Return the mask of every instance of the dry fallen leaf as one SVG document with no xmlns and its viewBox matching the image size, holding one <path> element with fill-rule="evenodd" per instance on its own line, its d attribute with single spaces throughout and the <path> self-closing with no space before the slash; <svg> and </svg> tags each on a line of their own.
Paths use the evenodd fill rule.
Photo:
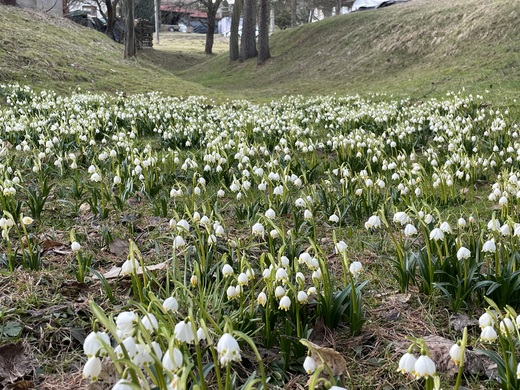
<svg viewBox="0 0 520 390">
<path fill-rule="evenodd" d="M 25 345 L 21 342 L 14 344 L 13 343 L 4 345 L 0 347 L 0 384 L 4 388 L 7 384 L 16 382 L 19 379 L 31 374 L 34 370 L 34 363 L 26 350 Z"/>
<path fill-rule="evenodd" d="M 347 367 L 346 362 L 344 358 L 340 353 L 335 350 L 331 348 L 322 347 L 307 340 L 303 343 L 309 348 L 312 357 L 318 365 L 323 364 L 330 369 L 333 376 L 340 376 L 346 373 Z M 322 373 L 327 374 L 328 370 L 326 368 Z"/>
<path fill-rule="evenodd" d="M 128 253 L 129 244 L 128 240 L 127 240 L 116 238 L 108 245 L 109 252 L 117 256 L 118 256 L 122 257 L 127 255 Z"/>
</svg>

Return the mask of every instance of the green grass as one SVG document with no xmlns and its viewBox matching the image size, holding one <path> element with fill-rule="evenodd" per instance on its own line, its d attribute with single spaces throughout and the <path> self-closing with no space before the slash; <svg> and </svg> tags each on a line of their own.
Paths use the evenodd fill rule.
<svg viewBox="0 0 520 390">
<path fill-rule="evenodd" d="M 69 21 L 11 7 L 0 6 L 0 81 L 7 82 L 17 81 L 41 89 L 50 89 L 66 93 L 79 87 L 95 92 L 117 92 L 136 93 L 157 90 L 170 95 L 206 95 L 263 100 L 290 94 L 361 94 L 384 93 L 396 96 L 409 96 L 420 99 L 442 95 L 449 91 L 458 91 L 464 88 L 469 92 L 483 94 L 487 89 L 487 98 L 493 102 L 519 110 L 512 101 L 520 89 L 520 3 L 502 0 L 483 2 L 479 0 L 414 0 L 407 3 L 374 11 L 352 13 L 278 32 L 271 36 L 272 59 L 262 66 L 257 66 L 255 59 L 241 63 L 229 63 L 226 42 L 216 39 L 214 56 L 204 56 L 203 35 L 195 34 L 163 33 L 160 46 L 139 52 L 138 59 L 122 60 L 122 47 L 99 33 L 79 26 Z"/>
<path fill-rule="evenodd" d="M 114 42 L 103 34 L 76 24 L 70 21 L 27 10 L 22 10 L 14 7 L 0 6 L 0 82 L 5 83 L 17 82 L 30 85 L 37 89 L 48 89 L 67 94 L 78 88 L 94 92 L 114 92 L 136 93 L 147 92 L 156 90 L 171 95 L 183 96 L 209 94 L 206 89 L 196 84 L 182 80 L 143 58 L 123 60 L 123 46 Z"/>
<path fill-rule="evenodd" d="M 498 0 L 483 2 L 475 0 L 463 0 L 416 1 L 375 11 L 354 13 L 330 18 L 320 22 L 276 33 L 271 38 L 273 59 L 263 66 L 258 67 L 255 60 L 230 65 L 226 55 L 222 55 L 203 64 L 181 76 L 205 86 L 228 92 L 236 91 L 244 97 L 261 97 L 290 94 L 383 93 L 420 98 L 441 95 L 448 91 L 465 90 L 479 94 L 488 89 L 499 100 L 516 97 L 520 86 L 520 26 L 517 22 L 520 14 L 520 3 Z"/>
</svg>

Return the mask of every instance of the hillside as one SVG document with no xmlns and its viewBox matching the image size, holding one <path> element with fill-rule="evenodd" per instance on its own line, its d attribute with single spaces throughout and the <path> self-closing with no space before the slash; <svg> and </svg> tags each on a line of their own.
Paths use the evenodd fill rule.
<svg viewBox="0 0 520 390">
<path fill-rule="evenodd" d="M 246 96 L 281 95 L 285 94 L 383 92 L 420 97 L 439 94 L 464 87 L 472 91 L 481 92 L 487 89 L 493 94 L 511 97 L 516 96 L 520 86 L 520 1 L 492 0 L 413 0 L 407 3 L 374 11 L 359 12 L 330 18 L 323 21 L 276 33 L 271 38 L 273 60 L 258 68 L 254 60 L 241 64 L 229 64 L 225 54 L 185 74 L 192 81 L 227 92 L 240 90 Z"/>
<path fill-rule="evenodd" d="M 203 55 L 202 36 L 197 35 L 198 43 L 186 48 L 177 34 L 161 41 L 161 46 L 141 52 L 137 59 L 122 60 L 122 47 L 99 33 L 65 20 L 11 7 L 0 6 L 0 81 L 5 82 L 18 81 L 36 87 L 66 92 L 78 87 L 95 92 L 106 91 L 144 92 L 158 90 L 171 95 L 201 94 L 264 99 L 287 94 L 384 93 L 421 98 L 441 95 L 448 91 L 466 90 L 477 93 L 489 90 L 488 96 L 496 102 L 517 98 L 520 85 L 520 1 L 494 0 L 412 0 L 407 3 L 374 11 L 359 12 L 333 17 L 326 20 L 273 34 L 271 40 L 273 58 L 263 66 L 257 66 L 255 59 L 241 63 L 229 63 L 227 53 L 209 58 Z"/>
<path fill-rule="evenodd" d="M 191 83 L 184 81 L 157 67 L 152 63 L 140 58 L 123 61 L 123 47 L 96 31 L 78 25 L 66 19 L 58 18 L 34 11 L 0 5 L 0 82 L 18 82 L 30 85 L 38 89 L 51 89 L 61 92 L 67 92 L 78 87 L 94 92 L 110 92 L 123 91 L 129 93 L 144 92 L 157 90 L 173 95 L 208 94 L 207 90 Z"/>
</svg>

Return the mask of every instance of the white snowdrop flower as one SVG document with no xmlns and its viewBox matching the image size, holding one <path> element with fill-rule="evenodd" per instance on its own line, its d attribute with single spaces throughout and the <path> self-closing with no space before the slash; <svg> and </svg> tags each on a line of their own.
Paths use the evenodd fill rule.
<svg viewBox="0 0 520 390">
<path fill-rule="evenodd" d="M 201 327 L 199 327 L 196 333 L 197 337 L 197 340 L 200 341 L 206 340 L 206 334 L 203 328 Z"/>
<path fill-rule="evenodd" d="M 496 253 L 496 246 L 494 240 L 494 238 L 492 238 L 492 239 L 485 242 L 482 247 L 482 252 Z"/>
<path fill-rule="evenodd" d="M 95 172 L 91 175 L 90 179 L 91 181 L 96 182 L 100 182 L 101 180 L 101 176 L 96 172 Z"/>
<path fill-rule="evenodd" d="M 417 230 L 415 226 L 411 224 L 407 224 L 405 227 L 404 232 L 405 236 L 410 237 L 416 234 L 417 234 Z"/>
<path fill-rule="evenodd" d="M 83 348 L 85 355 L 89 358 L 94 356 L 99 355 L 103 356 L 107 354 L 105 347 L 105 345 L 110 346 L 110 340 L 109 335 L 105 332 L 90 332 L 85 339 L 83 344 Z"/>
<path fill-rule="evenodd" d="M 362 269 L 362 265 L 360 262 L 356 261 L 355 261 L 351 263 L 349 269 L 351 274 L 355 276 L 359 274 L 360 273 Z"/>
<path fill-rule="evenodd" d="M 333 214 L 329 216 L 329 222 L 335 223 L 339 222 L 339 217 L 337 215 Z"/>
<path fill-rule="evenodd" d="M 309 220 L 313 218 L 313 215 L 311 211 L 307 209 L 304 212 L 304 219 Z"/>
<path fill-rule="evenodd" d="M 378 215 L 372 215 L 365 223 L 365 227 L 367 230 L 370 229 L 376 229 L 381 227 L 381 221 Z"/>
<path fill-rule="evenodd" d="M 226 277 L 230 276 L 234 274 L 234 271 L 231 265 L 227 264 L 225 264 L 222 268 L 222 273 L 224 277 Z"/>
<path fill-rule="evenodd" d="M 243 272 L 239 274 L 237 280 L 240 285 L 247 285 L 249 281 L 249 279 L 245 273 Z"/>
<path fill-rule="evenodd" d="M 252 234 L 256 236 L 263 236 L 265 232 L 265 230 L 263 226 L 260 222 L 258 222 L 254 224 L 252 228 Z"/>
<path fill-rule="evenodd" d="M 479 318 L 479 325 L 482 329 L 483 328 L 487 326 L 493 326 L 494 324 L 494 320 L 493 316 L 489 313 L 488 312 L 484 312 Z"/>
<path fill-rule="evenodd" d="M 260 305 L 265 307 L 265 306 L 267 302 L 267 297 L 265 293 L 263 292 L 262 292 L 258 295 L 257 299 L 257 303 Z"/>
<path fill-rule="evenodd" d="M 122 312 L 117 316 L 115 320 L 118 333 L 121 337 L 125 337 L 133 333 L 135 323 L 137 323 L 138 317 L 136 313 L 128 311 Z"/>
<path fill-rule="evenodd" d="M 96 171 L 96 167 L 94 165 L 90 165 L 88 169 L 88 173 L 91 174 L 95 173 Z"/>
<path fill-rule="evenodd" d="M 509 225 L 505 224 L 501 226 L 500 231 L 501 235 L 504 236 L 510 236 L 511 232 Z"/>
<path fill-rule="evenodd" d="M 220 198 L 224 197 L 225 193 L 224 190 L 221 189 L 217 191 L 217 196 Z"/>
<path fill-rule="evenodd" d="M 163 308 L 168 311 L 177 311 L 179 307 L 178 302 L 175 297 L 169 297 L 163 301 Z"/>
<path fill-rule="evenodd" d="M 348 249 L 348 245 L 343 241 L 339 241 L 335 246 L 336 253 L 343 254 L 344 252 L 345 254 Z"/>
<path fill-rule="evenodd" d="M 184 342 L 190 344 L 193 342 L 194 338 L 193 330 L 190 321 L 186 322 L 184 321 L 180 321 L 182 322 L 177 323 L 174 329 L 174 337 L 181 342 Z"/>
<path fill-rule="evenodd" d="M 428 224 L 432 223 L 434 219 L 432 215 L 431 214 L 427 214 L 424 218 L 425 223 Z"/>
<path fill-rule="evenodd" d="M 482 330 L 481 335 L 480 337 L 482 341 L 489 342 L 495 342 L 498 337 L 498 336 L 495 330 L 492 326 L 485 326 Z"/>
<path fill-rule="evenodd" d="M 310 375 L 311 374 L 317 369 L 317 365 L 315 361 L 311 356 L 307 356 L 305 360 L 304 359 L 303 367 L 306 373 Z"/>
<path fill-rule="evenodd" d="M 311 255 L 307 252 L 303 252 L 299 255 L 298 262 L 299 264 L 306 263 L 308 263 L 311 259 Z"/>
<path fill-rule="evenodd" d="M 183 363 L 183 357 L 182 352 L 177 348 L 175 347 L 171 350 L 167 350 L 162 358 L 162 365 L 165 370 L 173 373 L 178 371 L 182 367 Z"/>
<path fill-rule="evenodd" d="M 304 291 L 299 291 L 297 295 L 298 302 L 301 304 L 307 303 L 308 301 L 308 294 Z"/>
<path fill-rule="evenodd" d="M 136 343 L 134 338 L 130 336 L 124 339 L 122 344 L 125 348 L 128 355 L 131 359 L 135 358 L 138 352 Z M 125 357 L 122 346 L 118 345 L 115 349 L 114 347 L 114 352 L 118 358 L 122 358 Z"/>
<path fill-rule="evenodd" d="M 125 261 L 121 267 L 121 274 L 124 275 L 128 275 L 132 274 L 136 271 L 138 266 L 137 262 L 134 258 L 130 258 Z"/>
<path fill-rule="evenodd" d="M 226 366 L 232 362 L 237 362 L 241 361 L 240 349 L 238 343 L 234 337 L 228 333 L 224 333 L 217 343 L 217 350 L 220 363 L 222 366 Z"/>
<path fill-rule="evenodd" d="M 279 308 L 282 310 L 288 311 L 291 305 L 291 301 L 289 297 L 286 295 L 284 295 L 280 300 L 279 304 Z"/>
<path fill-rule="evenodd" d="M 158 322 L 155 316 L 151 313 L 146 313 L 141 320 L 141 323 L 147 331 L 151 334 L 158 329 Z"/>
<path fill-rule="evenodd" d="M 449 353 L 451 359 L 457 367 L 459 365 L 463 358 L 464 351 L 463 350 L 461 346 L 457 343 L 450 348 Z"/>
<path fill-rule="evenodd" d="M 487 228 L 492 231 L 497 231 L 499 230 L 501 225 L 499 221 L 496 219 L 494 218 L 490 220 L 487 225 Z"/>
<path fill-rule="evenodd" d="M 226 293 L 229 301 L 233 299 L 239 295 L 239 293 L 235 287 L 231 285 L 227 288 Z"/>
<path fill-rule="evenodd" d="M 430 238 L 431 240 L 440 241 L 444 240 L 444 235 L 443 231 L 439 228 L 434 228 L 430 233 Z"/>
<path fill-rule="evenodd" d="M 460 227 L 465 227 L 467 224 L 465 219 L 461 217 L 461 218 L 458 219 L 457 224 Z"/>
<path fill-rule="evenodd" d="M 183 232 L 182 231 L 188 232 L 190 230 L 190 226 L 188 222 L 184 219 L 182 219 L 176 223 L 176 227 L 179 231 Z"/>
<path fill-rule="evenodd" d="M 313 271 L 312 275 L 312 279 L 314 279 L 321 280 L 322 276 L 322 273 L 320 269 L 318 268 L 314 271 Z"/>
<path fill-rule="evenodd" d="M 312 256 L 306 264 L 307 266 L 310 270 L 315 270 L 319 268 L 319 262 L 317 258 L 313 257 Z"/>
<path fill-rule="evenodd" d="M 263 192 L 265 192 L 267 188 L 266 183 L 263 182 L 258 185 L 258 189 Z"/>
<path fill-rule="evenodd" d="M 225 233 L 224 229 L 222 225 L 218 225 L 215 230 L 215 235 L 218 237 L 222 237 L 226 234 Z"/>
<path fill-rule="evenodd" d="M 134 389 L 134 385 L 129 381 L 125 379 L 121 379 L 110 389 L 113 390 L 132 390 Z"/>
<path fill-rule="evenodd" d="M 303 273 L 302 272 L 298 272 L 295 277 L 297 282 L 300 283 L 305 283 L 305 277 Z"/>
<path fill-rule="evenodd" d="M 276 215 L 275 211 L 271 208 L 269 208 L 265 213 L 265 217 L 271 219 L 275 218 L 276 216 Z"/>
<path fill-rule="evenodd" d="M 284 192 L 284 188 L 283 185 L 278 185 L 280 186 L 276 186 L 273 190 L 273 195 L 282 196 Z"/>
<path fill-rule="evenodd" d="M 307 293 L 309 296 L 314 295 L 318 294 L 317 293 L 317 291 L 316 287 L 312 286 L 308 288 Z"/>
<path fill-rule="evenodd" d="M 73 241 L 75 242 L 72 242 L 71 246 L 71 250 L 75 252 L 79 252 L 77 251 L 81 250 L 81 246 L 77 241 Z"/>
<path fill-rule="evenodd" d="M 288 278 L 288 276 L 287 271 L 283 268 L 278 268 L 275 275 L 276 280 L 279 281 L 286 282 Z"/>
<path fill-rule="evenodd" d="M 397 212 L 394 214 L 393 221 L 396 222 L 397 222 L 401 224 L 402 225 L 404 225 L 408 223 L 409 219 L 408 215 L 404 212 Z"/>
<path fill-rule="evenodd" d="M 280 260 L 282 267 L 286 267 L 289 266 L 290 262 L 289 258 L 286 256 L 281 256 Z"/>
<path fill-rule="evenodd" d="M 507 317 L 505 317 L 500 323 L 499 327 L 502 334 L 506 335 L 507 334 L 514 335 L 515 327 L 515 325 L 511 319 Z"/>
<path fill-rule="evenodd" d="M 415 374 L 416 378 L 424 377 L 426 378 L 434 376 L 436 373 L 436 369 L 435 364 L 431 358 L 426 355 L 421 355 L 417 360 L 414 367 Z"/>
<path fill-rule="evenodd" d="M 417 360 L 415 356 L 412 354 L 407 352 L 400 359 L 397 371 L 398 371 L 404 374 L 410 374 L 415 375 L 415 364 Z"/>
<path fill-rule="evenodd" d="M 451 227 L 448 222 L 445 221 L 440 224 L 440 230 L 445 233 L 452 233 L 452 231 Z"/>
<path fill-rule="evenodd" d="M 174 238 L 173 245 L 174 248 L 179 248 L 185 246 L 185 241 L 182 236 L 178 235 Z"/>
<path fill-rule="evenodd" d="M 28 216 L 26 216 L 22 218 L 22 223 L 25 225 L 29 225 L 33 223 L 34 221 L 34 219 Z"/>
<path fill-rule="evenodd" d="M 498 200 L 499 205 L 504 206 L 506 206 L 508 204 L 508 200 L 507 197 L 503 196 L 499 199 L 499 202 Z"/>
<path fill-rule="evenodd" d="M 471 254 L 470 250 L 464 247 L 461 247 L 457 252 L 457 256 L 458 260 L 462 260 L 467 259 L 471 256 Z"/>
<path fill-rule="evenodd" d="M 95 357 L 90 357 L 87 361 L 83 369 L 83 378 L 85 379 L 89 379 L 94 382 L 98 379 L 101 372 L 102 368 L 101 360 L 99 358 Z"/>
<path fill-rule="evenodd" d="M 248 280 L 251 280 L 250 281 L 254 279 L 255 275 L 254 269 L 253 268 L 249 268 L 245 271 L 246 277 L 247 275 Z"/>
<path fill-rule="evenodd" d="M 306 204 L 304 199 L 303 198 L 299 198 L 297 199 L 296 199 L 295 203 L 294 203 L 296 207 L 305 207 Z"/>
<path fill-rule="evenodd" d="M 285 289 L 281 286 L 277 286 L 275 289 L 275 296 L 277 299 L 281 299 L 285 294 Z"/>
</svg>

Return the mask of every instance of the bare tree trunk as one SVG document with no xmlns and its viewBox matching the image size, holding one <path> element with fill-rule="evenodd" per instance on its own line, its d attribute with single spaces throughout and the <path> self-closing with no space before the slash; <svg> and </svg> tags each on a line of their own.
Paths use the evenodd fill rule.
<svg viewBox="0 0 520 390">
<path fill-rule="evenodd" d="M 205 48 L 205 54 L 210 55 L 212 54 L 212 49 L 214 41 L 215 28 L 216 14 L 218 9 L 220 5 L 220 0 L 214 1 L 216 2 L 208 1 L 207 6 L 207 17 L 208 27 L 206 35 Z"/>
<path fill-rule="evenodd" d="M 240 17 L 242 10 L 242 0 L 235 0 L 234 4 L 230 29 L 230 38 L 229 45 L 230 58 L 229 56 L 230 61 L 235 61 L 239 59 L 239 31 Z"/>
<path fill-rule="evenodd" d="M 257 61 L 258 65 L 261 65 L 271 57 L 270 53 L 269 44 L 269 25 L 270 19 L 269 0 L 259 0 L 259 24 L 258 47 L 258 57 Z"/>
<path fill-rule="evenodd" d="M 154 0 L 155 12 L 155 20 L 156 44 L 158 45 L 160 42 L 160 31 L 161 21 L 160 0 Z"/>
<path fill-rule="evenodd" d="M 244 14 L 242 30 L 240 53 L 239 60 L 243 61 L 253 57 L 257 56 L 256 39 L 256 14 L 257 4 L 256 0 L 244 0 Z"/>
<path fill-rule="evenodd" d="M 134 57 L 137 54 L 135 38 L 134 19 L 134 0 L 126 0 L 126 8 L 125 31 L 124 58 Z"/>
<path fill-rule="evenodd" d="M 270 26 L 269 31 L 271 34 L 274 33 L 275 29 L 275 14 L 274 7 L 270 7 Z"/>
<path fill-rule="evenodd" d="M 114 30 L 116 22 L 116 7 L 120 0 L 114 0 L 112 3 L 112 0 L 96 0 L 97 5 L 99 11 L 106 20 L 107 24 L 106 28 L 105 33 L 109 38 L 114 39 Z M 102 4 L 104 4 L 106 8 L 106 12 L 104 13 Z"/>
<path fill-rule="evenodd" d="M 291 0 L 291 28 L 292 28 L 296 27 L 297 21 L 297 0 Z"/>
</svg>

